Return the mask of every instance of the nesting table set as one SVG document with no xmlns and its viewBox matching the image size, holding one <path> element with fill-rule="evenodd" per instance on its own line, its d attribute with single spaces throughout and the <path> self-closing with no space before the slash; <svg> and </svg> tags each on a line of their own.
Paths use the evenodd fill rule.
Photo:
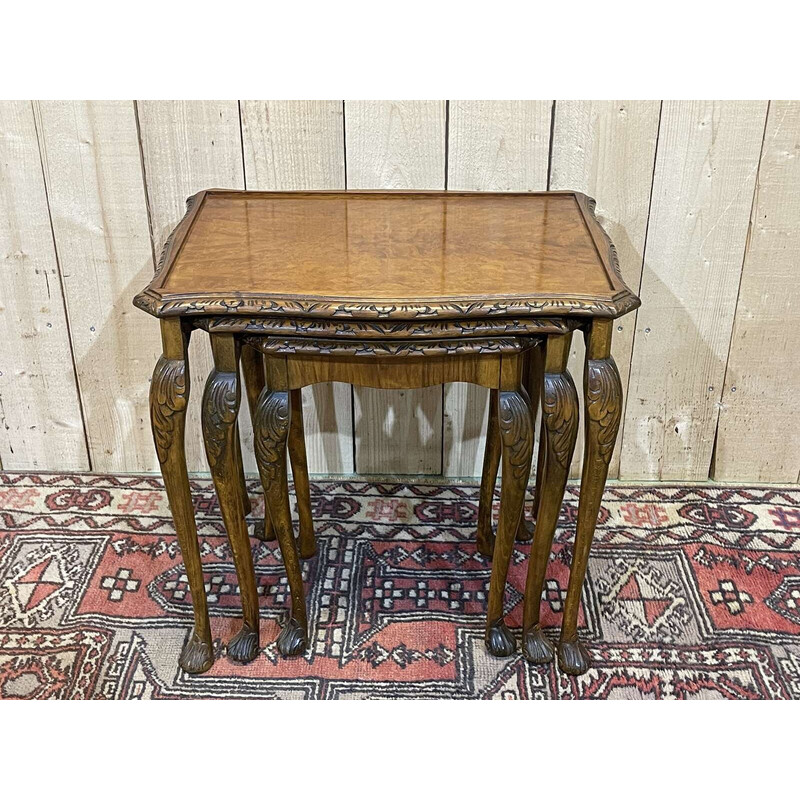
<svg viewBox="0 0 800 800">
<path fill-rule="evenodd" d="M 242 391 L 241 371 L 253 420 L 255 453 L 265 497 L 264 539 L 277 538 L 290 586 L 291 608 L 276 645 L 285 657 L 304 653 L 308 643 L 306 604 L 300 562 L 315 552 L 300 399 L 301 387 L 331 380 L 384 389 L 411 389 L 451 382 L 470 382 L 492 390 L 476 538 L 478 551 L 492 559 L 485 641 L 490 654 L 512 656 L 517 645 L 504 620 L 504 591 L 514 540 L 531 538 L 522 512 L 534 444 L 534 420 L 541 403 L 542 419 L 534 501 L 535 525 L 525 588 L 522 652 L 533 663 L 551 662 L 556 650 L 541 628 L 539 613 L 545 574 L 578 431 L 578 394 L 566 366 L 573 332 L 580 329 L 586 340 L 584 458 L 575 543 L 558 651 L 560 669 L 578 675 L 589 668 L 589 655 L 576 634 L 580 597 L 607 472 L 620 421 L 622 393 L 618 372 L 610 352 L 613 319 L 638 307 L 639 300 L 622 281 L 614 248 L 594 214 L 594 201 L 578 192 L 512 193 L 417 192 L 262 192 L 207 190 L 188 198 L 186 214 L 166 243 L 153 279 L 134 304 L 160 319 L 163 351 L 153 374 L 150 399 L 153 434 L 193 600 L 194 627 L 179 660 L 186 672 L 201 673 L 214 663 L 201 560 L 184 450 L 184 425 L 189 393 L 188 340 L 197 328 L 209 334 L 215 363 L 202 399 L 202 427 L 206 453 L 237 570 L 242 604 L 242 627 L 228 645 L 229 657 L 246 663 L 259 653 L 258 598 L 246 520 L 250 505 L 245 488 L 237 421 Z M 299 536 L 293 533 L 287 481 L 287 450 L 292 463 L 298 504 Z M 501 504 L 496 538 L 492 531 L 492 497 L 502 459 Z"/>
</svg>

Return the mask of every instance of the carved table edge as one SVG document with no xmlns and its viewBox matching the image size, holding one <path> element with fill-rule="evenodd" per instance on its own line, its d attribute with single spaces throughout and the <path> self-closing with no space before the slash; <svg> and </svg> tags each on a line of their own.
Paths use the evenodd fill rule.
<svg viewBox="0 0 800 800">
<path fill-rule="evenodd" d="M 364 320 L 384 319 L 388 320 L 451 319 L 483 317 L 574 316 L 616 318 L 640 307 L 640 300 L 628 290 L 621 291 L 608 299 L 585 297 L 538 297 L 503 299 L 492 298 L 480 299 L 446 300 L 433 299 L 425 302 L 370 300 L 298 298 L 267 298 L 263 295 L 249 296 L 236 293 L 216 296 L 187 295 L 163 298 L 149 287 L 136 296 L 133 302 L 135 306 L 156 317 L 243 315 L 263 316 L 277 315 L 316 318 Z"/>
<path fill-rule="evenodd" d="M 246 335 L 243 342 L 266 354 L 278 355 L 299 354 L 370 357 L 427 357 L 449 355 L 514 353 L 538 346 L 539 340 L 532 337 L 501 337 L 452 340 L 427 340 L 421 341 L 387 340 L 343 341 L 339 340 Z"/>
<path fill-rule="evenodd" d="M 580 325 L 579 319 L 551 318 L 531 318 L 523 319 L 511 318 L 415 321 L 409 320 L 372 320 L 312 319 L 293 317 L 227 317 L 211 316 L 192 318 L 193 326 L 214 333 L 231 332 L 244 334 L 335 339 L 437 339 L 487 338 L 501 336 L 524 336 L 566 333 Z"/>
</svg>

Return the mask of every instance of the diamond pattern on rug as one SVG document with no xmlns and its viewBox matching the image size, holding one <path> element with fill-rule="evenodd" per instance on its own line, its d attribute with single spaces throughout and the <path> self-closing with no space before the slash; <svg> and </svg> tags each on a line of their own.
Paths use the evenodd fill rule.
<svg viewBox="0 0 800 800">
<path fill-rule="evenodd" d="M 418 698 L 553 699 L 590 698 L 800 698 L 800 488 L 610 485 L 605 492 L 580 611 L 578 627 L 595 663 L 586 675 L 575 678 L 561 674 L 556 666 L 532 667 L 519 656 L 499 660 L 486 653 L 483 636 L 491 563 L 475 550 L 478 486 L 331 480 L 311 483 L 318 554 L 303 565 L 309 615 L 310 646 L 304 656 L 285 660 L 274 645 L 290 599 L 278 545 L 252 540 L 261 615 L 261 652 L 250 665 L 229 660 L 225 646 L 239 626 L 240 602 L 237 577 L 210 480 L 191 482 L 217 662 L 204 676 L 185 675 L 176 662 L 192 625 L 191 597 L 162 482 L 156 477 L 0 473 L 0 698 Z M 555 642 L 563 610 L 577 515 L 578 485 L 568 485 L 542 596 L 543 627 Z M 504 605 L 511 628 L 519 635 L 529 546 L 515 546 Z M 249 483 L 255 518 L 264 512 L 258 483 Z"/>
</svg>

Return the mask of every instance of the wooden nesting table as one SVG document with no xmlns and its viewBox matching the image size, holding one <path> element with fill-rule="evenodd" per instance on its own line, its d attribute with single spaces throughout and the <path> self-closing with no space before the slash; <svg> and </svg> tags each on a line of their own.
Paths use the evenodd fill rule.
<svg viewBox="0 0 800 800">
<path fill-rule="evenodd" d="M 215 364 L 204 393 L 202 415 L 206 452 L 237 568 L 243 609 L 243 626 L 227 646 L 230 657 L 246 662 L 258 653 L 258 601 L 245 517 L 248 511 L 237 426 L 243 366 L 254 425 L 255 453 L 265 494 L 266 536 L 277 536 L 291 591 L 291 611 L 277 642 L 284 656 L 305 651 L 309 632 L 299 558 L 314 554 L 299 398 L 301 387 L 330 380 L 386 389 L 410 389 L 463 380 L 492 390 L 477 536 L 479 551 L 493 558 L 486 628 L 486 646 L 495 656 L 510 656 L 517 645 L 504 620 L 504 591 L 514 538 L 525 538 L 523 500 L 530 473 L 535 413 L 541 400 L 542 422 L 534 506 L 535 530 L 525 592 L 522 646 L 525 657 L 537 664 L 553 660 L 554 648 L 539 626 L 539 610 L 545 573 L 578 430 L 578 395 L 566 367 L 573 332 L 580 328 L 585 338 L 585 449 L 575 546 L 558 650 L 560 668 L 575 675 L 587 671 L 590 659 L 577 637 L 577 616 L 588 557 L 621 413 L 621 384 L 610 350 L 613 319 L 639 306 L 639 300 L 623 283 L 613 245 L 594 216 L 594 201 L 580 193 L 344 192 L 277 193 L 211 190 L 189 197 L 186 215 L 165 244 L 155 277 L 134 304 L 160 319 L 164 351 L 153 373 L 150 404 L 154 438 L 194 603 L 194 628 L 179 661 L 187 672 L 206 671 L 213 661 L 207 606 L 184 450 L 184 424 L 189 392 L 188 339 L 198 327 L 210 334 Z M 300 553 L 292 530 L 287 481 L 287 441 L 298 491 Z M 500 516 L 496 540 L 490 527 L 493 488 L 501 458 L 503 465 Z"/>
</svg>

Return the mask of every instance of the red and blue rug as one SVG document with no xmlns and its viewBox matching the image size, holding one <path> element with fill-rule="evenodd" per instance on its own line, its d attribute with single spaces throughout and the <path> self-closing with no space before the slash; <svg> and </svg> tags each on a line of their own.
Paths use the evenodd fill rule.
<svg viewBox="0 0 800 800">
<path fill-rule="evenodd" d="M 0 697 L 5 698 L 670 698 L 800 698 L 800 488 L 611 485 L 606 491 L 583 598 L 580 633 L 594 660 L 593 669 L 577 679 L 560 673 L 556 666 L 531 667 L 520 656 L 499 660 L 485 653 L 483 634 L 490 563 L 477 553 L 474 542 L 478 491 L 476 486 L 325 480 L 311 486 L 319 554 L 305 565 L 311 644 L 305 657 L 284 660 L 273 645 L 289 598 L 277 544 L 252 541 L 261 603 L 263 650 L 252 664 L 240 665 L 226 657 L 225 645 L 236 629 L 239 612 L 238 585 L 212 486 L 206 479 L 192 482 L 217 654 L 215 666 L 206 675 L 188 676 L 176 666 L 191 624 L 191 600 L 162 484 L 156 477 L 0 473 Z M 578 486 L 568 486 L 546 584 L 544 623 L 556 639 L 565 592 L 577 510 Z M 528 546 L 516 546 L 506 599 L 510 623 L 519 629 Z M 256 515 L 262 514 L 260 488 L 250 482 Z"/>
</svg>

